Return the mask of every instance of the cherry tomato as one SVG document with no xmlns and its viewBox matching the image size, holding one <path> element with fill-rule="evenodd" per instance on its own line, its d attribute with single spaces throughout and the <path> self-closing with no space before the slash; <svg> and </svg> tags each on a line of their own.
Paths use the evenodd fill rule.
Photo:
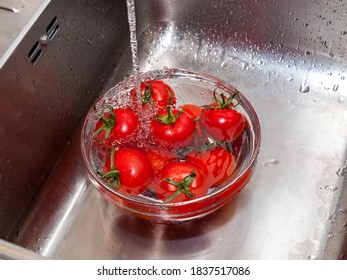
<svg viewBox="0 0 347 280">
<path fill-rule="evenodd" d="M 160 182 L 156 189 L 156 193 L 157 197 L 167 203 L 169 202 L 172 203 L 186 201 L 197 198 L 205 196 L 207 193 L 209 188 L 207 184 L 207 179 L 206 175 L 200 168 L 193 164 L 188 162 L 174 162 L 170 163 L 163 168 L 160 174 Z"/>
<path fill-rule="evenodd" d="M 103 142 L 106 144 L 124 143 L 126 139 L 128 141 L 131 136 L 135 135 L 139 129 L 139 120 L 136 114 L 132 110 L 124 108 L 120 108 L 114 109 L 110 107 L 110 111 L 105 113 L 104 115 L 100 115 L 95 111 L 98 117 L 99 117 L 99 121 L 96 123 L 95 130 L 93 134 L 95 140 L 99 142 Z"/>
<path fill-rule="evenodd" d="M 243 114 L 238 111 L 234 109 L 234 104 L 233 106 L 232 100 L 237 93 L 227 99 L 221 93 L 221 101 L 217 99 L 215 94 L 216 103 L 213 103 L 203 109 L 200 120 L 201 124 L 203 130 L 213 138 L 218 141 L 228 141 L 234 139 L 241 134 L 245 126 L 246 120 Z"/>
<path fill-rule="evenodd" d="M 159 112 L 154 118 L 151 124 L 152 137 L 155 143 L 162 147 L 167 148 L 173 148 L 175 149 L 185 147 L 191 143 L 194 137 L 195 123 L 184 111 L 179 111 L 179 110 L 168 107 L 166 112 L 164 111 Z"/>
<path fill-rule="evenodd" d="M 195 145 L 198 146 L 204 145 L 204 144 L 207 140 L 207 136 L 202 131 L 200 122 L 198 121 L 201 116 L 203 108 L 198 106 L 194 104 L 185 104 L 179 107 L 179 109 L 180 109 L 187 113 L 195 122 L 195 128 L 194 137 Z"/>
<path fill-rule="evenodd" d="M 168 164 L 172 162 L 177 160 L 177 156 L 175 153 L 168 150 L 157 148 L 159 147 L 152 148 L 144 152 L 152 166 L 154 177 L 158 176 L 163 167 Z"/>
<path fill-rule="evenodd" d="M 164 109 L 167 105 L 176 106 L 176 97 L 174 92 L 172 88 L 167 84 L 161 80 L 148 80 L 141 83 L 141 91 L 142 101 L 144 106 L 148 105 L 152 105 L 158 109 Z M 135 99 L 135 91 L 132 89 L 131 94 L 134 101 Z"/>
<path fill-rule="evenodd" d="M 202 113 L 202 109 L 204 108 L 198 106 L 194 104 L 185 104 L 179 107 L 179 109 L 181 109 L 187 113 L 193 120 L 199 119 Z"/>
<path fill-rule="evenodd" d="M 119 150 L 115 151 L 112 149 L 109 157 L 107 158 L 102 172 L 99 172 L 99 176 L 104 180 L 112 187 L 122 192 L 130 195 L 134 195 L 142 193 L 146 188 L 147 184 L 153 175 L 153 171 L 150 163 L 146 156 L 138 150 L 130 148 L 126 148 Z"/>
<path fill-rule="evenodd" d="M 207 174 L 208 180 L 208 185 L 211 187 L 215 187 L 221 184 L 231 176 L 234 171 L 236 167 L 236 162 L 234 156 L 226 150 L 221 147 L 216 147 L 209 150 L 202 152 L 198 151 L 194 151 L 189 153 L 185 156 L 186 161 L 193 163 L 199 167 Z"/>
</svg>

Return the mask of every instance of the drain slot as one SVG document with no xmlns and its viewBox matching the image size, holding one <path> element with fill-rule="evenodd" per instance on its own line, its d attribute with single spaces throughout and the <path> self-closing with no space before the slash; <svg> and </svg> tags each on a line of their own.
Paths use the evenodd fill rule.
<svg viewBox="0 0 347 280">
<path fill-rule="evenodd" d="M 36 42 L 31 49 L 28 54 L 28 57 L 29 59 L 33 57 L 31 56 L 35 55 L 33 54 L 37 52 L 39 45 L 39 41 L 36 41 Z"/>
<path fill-rule="evenodd" d="M 59 24 L 56 24 L 53 30 L 50 32 L 48 37 L 50 41 L 53 39 L 59 29 Z"/>
<path fill-rule="evenodd" d="M 32 65 L 34 65 L 38 59 L 41 55 L 42 54 L 42 50 L 40 49 L 39 49 L 31 60 Z"/>
<path fill-rule="evenodd" d="M 49 24 L 46 29 L 46 33 L 47 35 L 49 40 L 51 41 L 56 34 L 59 29 L 59 25 L 57 20 L 57 16 L 55 16 Z"/>
<path fill-rule="evenodd" d="M 28 57 L 32 65 L 34 65 L 41 56 L 43 52 L 43 48 L 41 47 L 47 47 L 50 40 L 51 42 L 53 38 L 54 38 L 60 27 L 57 19 L 56 15 L 47 26 L 46 28 L 46 32 L 42 35 L 40 37 L 38 41 L 37 40 L 28 53 Z"/>
<path fill-rule="evenodd" d="M 46 32 L 49 33 L 53 28 L 53 26 L 57 24 L 57 17 L 56 15 L 48 25 L 46 29 Z"/>
</svg>

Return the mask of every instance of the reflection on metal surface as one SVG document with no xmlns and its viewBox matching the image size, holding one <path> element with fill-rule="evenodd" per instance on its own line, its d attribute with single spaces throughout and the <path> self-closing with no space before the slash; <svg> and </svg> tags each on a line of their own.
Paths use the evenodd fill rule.
<svg viewBox="0 0 347 280">
<path fill-rule="evenodd" d="M 20 10 L 17 8 L 10 6 L 4 6 L 0 5 L 0 10 L 2 10 L 14 13 L 18 13 Z"/>
<path fill-rule="evenodd" d="M 69 203 L 67 208 L 62 216 L 59 220 L 57 224 L 55 224 L 55 227 L 51 229 L 53 234 L 51 235 L 45 244 L 44 248 L 43 248 L 41 253 L 44 257 L 50 255 L 54 248 L 59 247 L 59 246 L 62 241 L 60 237 L 65 235 L 64 234 L 63 232 L 67 226 L 68 220 L 72 214 L 76 206 L 84 192 L 85 192 L 86 184 L 85 180 L 81 180 L 81 181 L 76 183 L 76 187 L 77 191 L 73 195 Z"/>
<path fill-rule="evenodd" d="M 0 240 L 0 260 L 39 260 L 44 259 L 42 256 L 31 251 L 23 248 L 14 244 L 7 242 L 3 240 Z"/>
</svg>

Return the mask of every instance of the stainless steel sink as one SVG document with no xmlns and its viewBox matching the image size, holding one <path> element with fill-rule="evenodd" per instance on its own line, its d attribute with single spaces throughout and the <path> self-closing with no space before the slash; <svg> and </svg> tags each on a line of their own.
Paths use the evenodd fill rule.
<svg viewBox="0 0 347 280">
<path fill-rule="evenodd" d="M 303 0 L 283 1 L 253 0 L 249 1 L 217 0 L 137 0 L 136 5 L 141 71 L 167 67 L 184 68 L 214 75 L 231 83 L 246 95 L 256 109 L 262 125 L 262 146 L 255 175 L 249 184 L 236 199 L 216 212 L 197 221 L 174 225 L 154 224 L 129 216 L 106 202 L 94 188 L 88 179 L 79 146 L 81 125 L 87 111 L 96 98 L 131 72 L 131 62 L 125 1 L 50 1 L 42 2 L 10 46 L 1 45 L 0 72 L 0 196 L 0 257 L 5 258 L 9 248 L 19 254 L 13 254 L 7 258 L 26 258 L 41 257 L 71 259 L 347 259 L 347 192 L 346 188 L 347 166 L 347 72 L 347 3 L 339 0 L 325 1 Z"/>
</svg>

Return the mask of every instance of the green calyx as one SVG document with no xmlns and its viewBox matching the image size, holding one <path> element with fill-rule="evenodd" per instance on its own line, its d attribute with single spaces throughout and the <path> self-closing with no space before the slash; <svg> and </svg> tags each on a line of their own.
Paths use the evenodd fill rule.
<svg viewBox="0 0 347 280">
<path fill-rule="evenodd" d="M 145 89 L 141 97 L 142 99 L 142 104 L 144 105 L 149 104 L 153 104 L 153 99 L 152 101 L 153 95 L 153 90 L 152 83 L 158 79 L 158 77 L 155 77 L 154 79 L 148 82 L 141 82 L 144 83 L 146 85 L 145 88 Z"/>
<path fill-rule="evenodd" d="M 232 102 L 239 93 L 239 91 L 235 90 L 227 99 L 223 93 L 221 93 L 218 98 L 216 92 L 216 91 L 216 88 L 213 93 L 214 98 L 218 106 L 213 108 L 217 108 L 221 109 L 225 108 L 229 109 L 236 106 L 238 104 L 234 105 L 233 102 Z"/>
<path fill-rule="evenodd" d="M 120 174 L 119 170 L 116 169 L 114 163 L 114 149 L 111 150 L 110 167 L 110 171 L 108 172 L 102 172 L 98 170 L 97 171 L 98 176 L 102 179 L 110 186 L 114 189 L 117 190 L 120 188 L 120 180 L 119 178 Z"/>
<path fill-rule="evenodd" d="M 145 83 L 146 85 L 144 92 L 141 98 L 142 98 L 142 101 L 143 105 L 150 104 L 152 103 L 153 89 L 151 85 L 151 83 Z"/>
<path fill-rule="evenodd" d="M 172 111 L 172 109 L 171 105 L 168 105 L 167 108 L 167 114 L 163 115 L 155 115 L 154 118 L 157 121 L 162 124 L 166 124 L 166 125 L 170 124 L 174 124 L 180 115 L 183 111 L 179 110 L 175 115 Z"/>
<path fill-rule="evenodd" d="M 163 115 L 156 115 L 155 114 L 154 119 L 163 124 L 171 124 L 175 123 L 178 118 L 183 111 L 181 110 L 179 110 L 175 115 L 172 111 L 172 105 L 171 107 L 172 101 L 172 97 L 170 93 L 167 107 L 167 114 L 162 116 Z M 168 92 L 169 94 L 169 91 Z"/>
<path fill-rule="evenodd" d="M 195 171 L 191 171 L 191 174 L 190 174 L 185 177 L 184 177 L 182 181 L 176 181 L 169 178 L 165 178 L 160 181 L 166 181 L 171 184 L 177 187 L 177 189 L 175 193 L 164 201 L 164 203 L 168 203 L 182 193 L 186 194 L 187 195 L 191 198 L 195 197 L 189 189 L 189 185 L 190 187 L 192 183 L 196 176 L 196 175 Z"/>
<path fill-rule="evenodd" d="M 94 112 L 99 119 L 100 121 L 101 119 L 102 124 L 99 129 L 98 129 L 93 133 L 93 137 L 103 131 L 105 131 L 105 139 L 108 139 L 110 135 L 111 131 L 116 124 L 116 116 L 112 107 L 112 106 L 109 105 L 107 106 L 110 112 L 110 116 L 107 118 L 103 115 L 97 112 L 95 105 L 94 108 Z"/>
</svg>

